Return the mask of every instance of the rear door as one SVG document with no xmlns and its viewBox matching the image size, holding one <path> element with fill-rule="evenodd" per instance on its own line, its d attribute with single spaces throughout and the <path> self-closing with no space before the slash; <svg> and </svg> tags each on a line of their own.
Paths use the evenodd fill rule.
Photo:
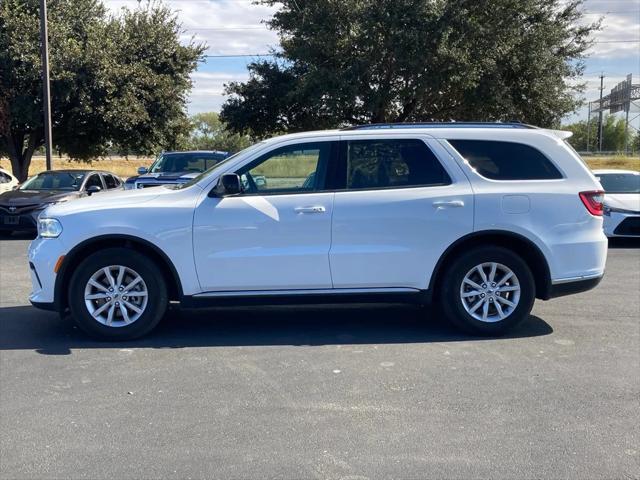
<svg viewBox="0 0 640 480">
<path fill-rule="evenodd" d="M 436 263 L 448 246 L 472 230 L 474 205 L 470 184 L 463 172 L 439 143 L 426 136 L 403 137 L 399 136 L 372 140 L 370 136 L 344 137 L 341 142 L 339 168 L 336 174 L 341 187 L 335 193 L 332 226 L 332 242 L 329 256 L 334 288 L 399 288 L 426 289 Z"/>
</svg>

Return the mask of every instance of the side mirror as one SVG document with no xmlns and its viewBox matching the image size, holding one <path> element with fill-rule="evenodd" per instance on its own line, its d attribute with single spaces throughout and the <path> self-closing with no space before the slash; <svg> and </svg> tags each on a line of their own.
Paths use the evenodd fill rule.
<svg viewBox="0 0 640 480">
<path fill-rule="evenodd" d="M 147 173 L 148 173 L 148 171 L 146 167 L 139 167 L 137 170 L 137 172 L 139 175 L 143 175 Z"/>
<path fill-rule="evenodd" d="M 95 185 L 91 185 L 87 190 L 87 194 L 90 196 L 95 193 L 97 193 L 101 191 L 103 189 L 100 187 Z"/>
<path fill-rule="evenodd" d="M 215 187 L 211 190 L 210 195 L 212 197 L 218 197 L 220 198 L 233 195 L 236 195 L 242 192 L 242 187 L 240 178 L 237 174 L 233 173 L 228 173 L 222 175 L 219 179 Z"/>
</svg>

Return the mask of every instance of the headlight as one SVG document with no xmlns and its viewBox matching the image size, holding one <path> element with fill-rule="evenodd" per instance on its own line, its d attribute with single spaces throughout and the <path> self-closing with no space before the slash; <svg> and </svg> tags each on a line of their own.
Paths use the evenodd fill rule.
<svg viewBox="0 0 640 480">
<path fill-rule="evenodd" d="M 38 218 L 38 235 L 44 238 L 57 238 L 62 232 L 62 226 L 60 222 L 56 219 L 52 218 Z"/>
</svg>

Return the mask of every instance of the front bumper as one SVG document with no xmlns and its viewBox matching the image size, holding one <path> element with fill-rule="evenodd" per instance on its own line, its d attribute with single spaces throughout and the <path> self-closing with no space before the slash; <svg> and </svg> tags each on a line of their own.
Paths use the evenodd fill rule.
<svg viewBox="0 0 640 480">
<path fill-rule="evenodd" d="M 0 231 L 37 231 L 37 216 L 41 213 L 42 209 L 38 211 L 18 214 L 10 214 L 0 211 Z"/>
<path fill-rule="evenodd" d="M 46 308 L 41 305 L 51 304 L 51 308 L 47 308 L 54 310 L 56 274 L 54 270 L 56 263 L 61 256 L 65 255 L 66 250 L 59 238 L 41 238 L 39 237 L 30 243 L 28 254 L 32 285 L 32 291 L 29 297 L 30 302 L 35 306 L 42 308 Z"/>
<path fill-rule="evenodd" d="M 59 311 L 54 302 L 47 303 L 45 302 L 38 302 L 31 300 L 30 301 L 30 302 L 34 307 L 42 310 L 51 311 Z"/>
</svg>

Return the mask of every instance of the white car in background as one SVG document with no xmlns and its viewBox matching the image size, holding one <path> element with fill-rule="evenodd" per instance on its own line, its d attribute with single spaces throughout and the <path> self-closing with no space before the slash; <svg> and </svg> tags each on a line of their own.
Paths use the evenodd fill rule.
<svg viewBox="0 0 640 480">
<path fill-rule="evenodd" d="M 15 177 L 9 172 L 3 169 L 0 169 L 0 194 L 9 191 L 13 190 L 19 183 L 16 177 Z"/>
<path fill-rule="evenodd" d="M 631 170 L 602 169 L 594 171 L 605 191 L 604 220 L 604 232 L 609 237 L 640 237 L 640 172 Z"/>
</svg>

